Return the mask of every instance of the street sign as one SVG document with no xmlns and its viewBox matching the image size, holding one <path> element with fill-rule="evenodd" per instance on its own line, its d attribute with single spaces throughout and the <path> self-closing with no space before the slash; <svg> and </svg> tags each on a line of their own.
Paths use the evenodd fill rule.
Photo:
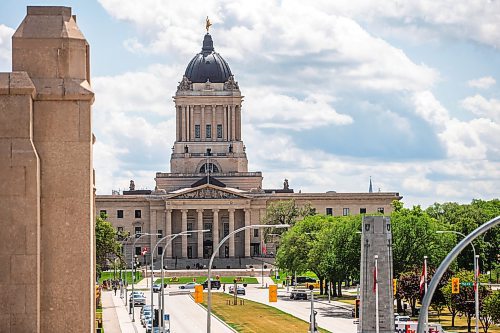
<svg viewBox="0 0 500 333">
<path fill-rule="evenodd" d="M 277 285 L 270 285 L 269 288 L 269 302 L 277 302 Z"/>
<path fill-rule="evenodd" d="M 460 282 L 460 285 L 463 286 L 471 287 L 473 286 L 473 282 Z"/>
<path fill-rule="evenodd" d="M 164 321 L 169 321 L 170 316 L 168 315 L 170 314 L 164 314 Z"/>
</svg>

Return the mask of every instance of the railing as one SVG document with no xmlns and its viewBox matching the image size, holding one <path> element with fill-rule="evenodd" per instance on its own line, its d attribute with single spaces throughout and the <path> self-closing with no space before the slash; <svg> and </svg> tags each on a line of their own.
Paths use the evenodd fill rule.
<svg viewBox="0 0 500 333">
<path fill-rule="evenodd" d="M 221 177 L 262 177 L 262 172 L 230 172 L 226 173 L 210 173 L 210 175 Z M 175 178 L 184 177 L 188 178 L 193 177 L 202 177 L 207 174 L 203 173 L 167 173 L 157 172 L 156 175 L 157 178 Z"/>
</svg>

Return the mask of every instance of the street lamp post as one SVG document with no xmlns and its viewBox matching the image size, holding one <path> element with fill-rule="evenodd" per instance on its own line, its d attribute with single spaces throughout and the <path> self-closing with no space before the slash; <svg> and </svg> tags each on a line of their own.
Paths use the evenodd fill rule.
<svg viewBox="0 0 500 333">
<path fill-rule="evenodd" d="M 475 297 L 475 333 L 479 333 L 479 289 L 477 277 L 478 261 L 479 256 L 477 254 L 476 256 L 476 251 L 474 246 L 472 242 L 469 244 L 472 246 L 474 257 L 474 263 L 473 267 L 474 271 L 474 275 Z M 460 235 L 465 238 L 467 236 L 463 234 L 463 233 L 451 230 L 440 230 L 435 232 L 440 234 L 445 233 L 451 233 Z"/>
<path fill-rule="evenodd" d="M 152 314 L 154 317 L 154 302 L 153 293 L 154 295 L 153 288 L 154 278 L 153 273 L 154 261 L 153 254 L 156 250 L 157 246 L 163 241 L 168 238 L 167 242 L 165 246 L 165 250 L 162 252 L 161 263 L 161 293 L 160 291 L 161 296 L 159 304 L 160 310 L 161 322 L 163 319 L 163 277 L 163 264 L 164 254 L 166 249 L 170 244 L 173 240 L 179 236 L 193 233 L 198 232 L 209 232 L 210 230 L 207 229 L 203 230 L 198 230 L 184 231 L 180 233 L 168 235 L 162 238 L 156 243 L 154 248 L 152 252 L 151 261 L 151 304 Z"/>
<path fill-rule="evenodd" d="M 208 278 L 207 282 L 208 288 L 207 311 L 207 333 L 211 333 L 211 270 L 213 261 L 220 248 L 229 238 L 235 234 L 247 229 L 251 229 L 274 228 L 287 228 L 291 226 L 287 224 L 280 224 L 278 225 L 251 225 L 245 226 L 233 231 L 223 238 L 215 248 L 210 259 L 208 269 Z M 234 292 L 236 293 L 236 289 Z"/>
<path fill-rule="evenodd" d="M 132 292 L 131 296 L 132 300 L 132 322 L 135 322 L 135 308 L 134 289 L 135 276 L 134 271 L 134 257 L 133 252 L 132 252 L 132 256 L 131 262 L 132 266 Z M 137 237 L 133 244 L 133 246 L 132 251 L 135 249 L 135 246 L 138 240 L 144 236 L 158 235 L 159 234 L 145 233 L 139 233 L 135 234 L 141 236 Z"/>
</svg>

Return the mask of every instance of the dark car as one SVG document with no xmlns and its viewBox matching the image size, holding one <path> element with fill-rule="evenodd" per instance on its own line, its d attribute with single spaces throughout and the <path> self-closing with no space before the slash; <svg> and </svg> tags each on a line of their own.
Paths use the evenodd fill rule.
<svg viewBox="0 0 500 333">
<path fill-rule="evenodd" d="M 297 284 L 314 283 L 318 280 L 315 279 L 310 277 L 304 276 L 299 276 L 295 278 L 297 279 L 296 280 Z M 292 277 L 291 281 L 291 285 L 295 285 L 295 279 Z"/>
<path fill-rule="evenodd" d="M 308 299 L 307 290 L 303 289 L 295 289 L 291 291 L 290 295 L 290 299 L 297 299 L 295 300 L 302 299 L 306 300 Z"/>
<path fill-rule="evenodd" d="M 211 289 L 215 289 L 219 290 L 221 288 L 221 284 L 220 281 L 216 280 L 211 280 Z M 206 280 L 206 281 L 202 283 L 204 289 L 207 289 L 208 287 L 208 280 Z"/>
</svg>

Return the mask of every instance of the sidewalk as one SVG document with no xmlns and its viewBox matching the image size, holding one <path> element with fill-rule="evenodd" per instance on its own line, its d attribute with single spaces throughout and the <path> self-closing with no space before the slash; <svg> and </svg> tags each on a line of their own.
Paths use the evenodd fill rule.
<svg viewBox="0 0 500 333">
<path fill-rule="evenodd" d="M 132 322 L 127 310 L 122 299 L 119 296 L 119 291 L 115 297 L 113 291 L 103 291 L 102 295 L 103 317 L 103 323 L 104 329 L 106 333 L 136 333 L 138 332 L 136 328 Z"/>
</svg>

